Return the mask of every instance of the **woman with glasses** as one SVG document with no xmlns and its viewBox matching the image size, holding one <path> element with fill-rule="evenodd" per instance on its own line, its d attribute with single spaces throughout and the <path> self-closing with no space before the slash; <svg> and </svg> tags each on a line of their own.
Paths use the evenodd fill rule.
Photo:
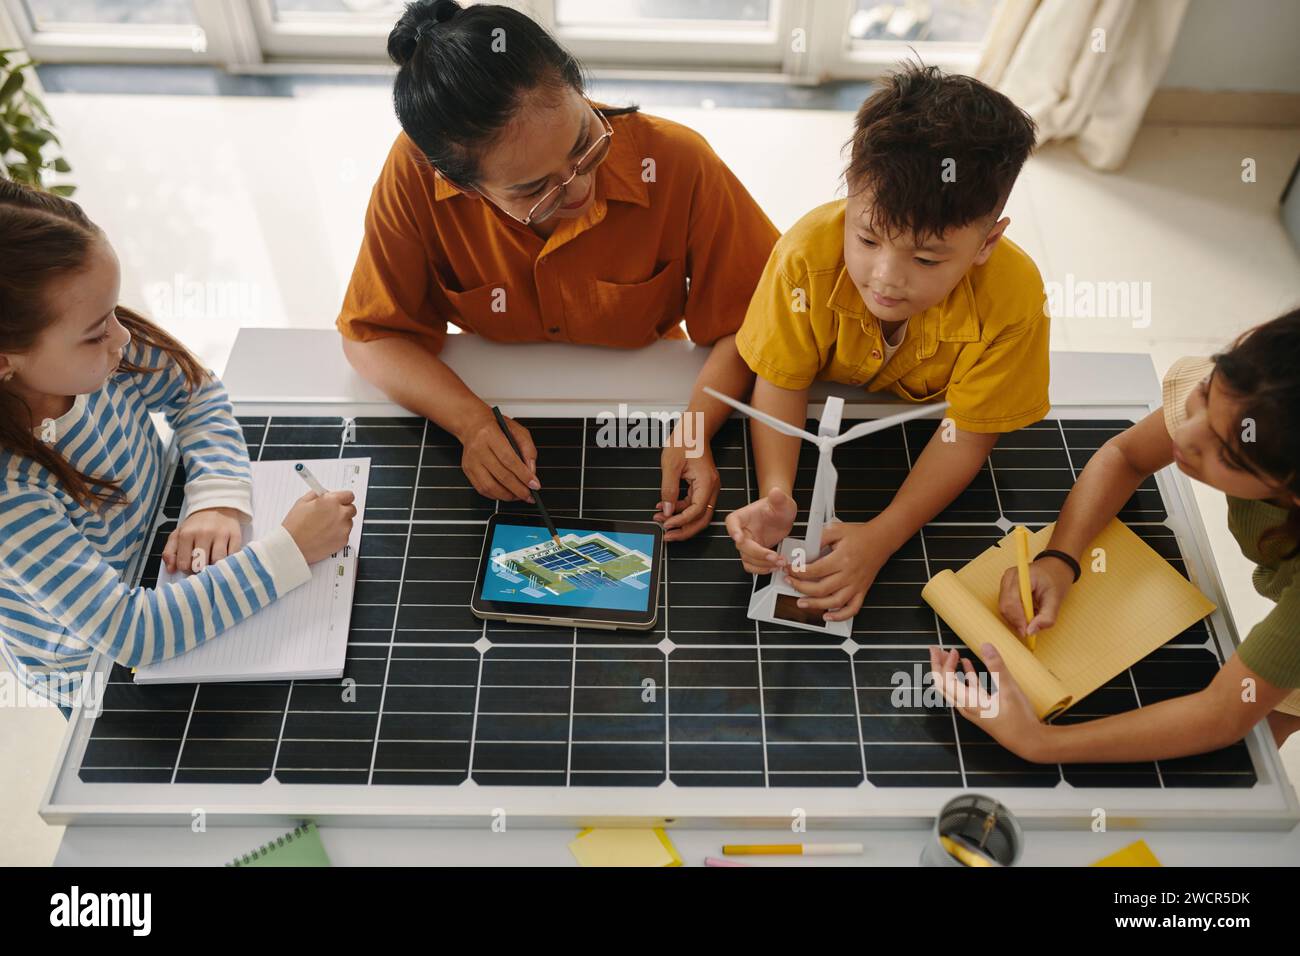
<svg viewBox="0 0 1300 956">
<path fill-rule="evenodd" d="M 703 453 L 694 458 L 671 444 L 663 451 L 660 502 L 646 502 L 673 541 L 692 536 L 711 521 L 720 481 L 707 441 L 727 418 L 729 408 L 703 394 L 704 385 L 738 397 L 749 392 L 753 378 L 733 342 L 778 232 L 729 169 L 692 129 L 630 109 L 605 109 L 585 97 L 580 65 L 528 16 L 504 6 L 480 4 L 463 8 L 453 0 L 422 0 L 409 5 L 388 39 L 388 53 L 398 66 L 393 99 L 402 128 L 372 193 L 360 252 L 337 324 L 351 365 L 393 400 L 439 425 L 462 441 L 464 472 L 478 492 L 498 500 L 523 500 L 536 486 L 536 448 L 524 426 L 507 420 L 525 460 L 513 452 L 488 406 L 438 357 L 449 323 L 497 342 L 548 341 L 631 348 L 685 335 L 712 350 L 698 378 L 686 412 L 703 414 Z M 683 480 L 690 490 L 677 500 Z"/>
</svg>

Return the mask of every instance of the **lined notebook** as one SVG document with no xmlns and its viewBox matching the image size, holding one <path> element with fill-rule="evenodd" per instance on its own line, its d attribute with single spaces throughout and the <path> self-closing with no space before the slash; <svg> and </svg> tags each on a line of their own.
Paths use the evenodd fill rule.
<svg viewBox="0 0 1300 956">
<path fill-rule="evenodd" d="M 347 546 L 340 552 L 313 565 L 310 581 L 214 638 L 181 655 L 136 669 L 135 682 L 143 684 L 211 682 L 270 679 L 306 679 L 340 677 L 344 668 L 370 462 L 368 458 L 303 461 L 327 489 L 353 491 L 358 512 Z M 242 528 L 244 542 L 251 542 L 273 530 L 309 488 L 294 471 L 296 460 L 252 463 L 254 522 Z M 172 574 L 160 566 L 158 588 L 182 579 L 183 573 Z"/>
<path fill-rule="evenodd" d="M 1015 535 L 1008 535 L 957 572 L 946 570 L 932 577 L 921 594 L 964 643 L 979 656 L 982 644 L 993 643 L 1040 718 L 1050 720 L 1214 610 L 1216 605 L 1118 519 L 1113 519 L 1083 554 L 1081 579 L 1070 589 L 1054 626 L 1039 633 L 1032 653 L 1001 617 L 998 607 L 999 584 L 1005 569 L 1016 566 Z M 1046 549 L 1055 523 L 1030 534 L 1030 554 Z M 1105 570 L 1093 570 L 1094 550 L 1104 549 Z"/>
<path fill-rule="evenodd" d="M 225 865 L 229 867 L 327 867 L 331 865 L 320 838 L 319 832 L 314 823 L 309 822 L 301 825 L 278 838 L 236 858 Z"/>
</svg>

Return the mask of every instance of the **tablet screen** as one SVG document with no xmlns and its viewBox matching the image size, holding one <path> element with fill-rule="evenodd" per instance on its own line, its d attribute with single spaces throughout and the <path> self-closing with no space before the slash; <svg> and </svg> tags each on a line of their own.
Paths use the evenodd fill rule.
<svg viewBox="0 0 1300 956">
<path fill-rule="evenodd" d="M 645 612 L 650 605 L 652 560 L 655 538 L 648 534 L 608 531 L 578 530 L 557 526 L 562 546 L 557 546 L 545 528 L 498 523 L 495 527 L 481 593 L 482 600 L 536 605 L 540 609 L 548 607 L 568 607 Z"/>
</svg>

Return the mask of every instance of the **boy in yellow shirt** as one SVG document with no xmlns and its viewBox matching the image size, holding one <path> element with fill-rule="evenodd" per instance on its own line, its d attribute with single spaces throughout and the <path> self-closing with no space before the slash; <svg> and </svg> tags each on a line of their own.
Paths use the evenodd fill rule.
<svg viewBox="0 0 1300 956">
<path fill-rule="evenodd" d="M 800 427 L 806 419 L 808 388 L 817 378 L 891 393 L 912 402 L 947 400 L 951 408 L 888 506 L 867 523 L 834 523 L 823 532 L 824 555 L 801 569 L 788 567 L 772 548 L 791 532 L 797 509 L 792 493 L 801 441 L 755 423 L 752 432 L 759 487 L 770 494 L 732 513 L 725 522 L 748 571 L 762 574 L 784 566 L 804 608 L 823 611 L 826 621 L 851 619 L 886 560 L 961 493 L 982 467 L 999 436 L 1041 420 L 1048 411 L 1048 321 L 1042 280 L 1031 258 L 1002 235 L 1010 221 L 1001 214 L 1015 180 L 1035 143 L 1034 122 L 1006 97 L 972 78 L 909 64 L 885 81 L 858 111 L 846 177 L 849 198 L 814 208 L 777 241 L 735 342 L 756 377 L 753 405 Z"/>
</svg>

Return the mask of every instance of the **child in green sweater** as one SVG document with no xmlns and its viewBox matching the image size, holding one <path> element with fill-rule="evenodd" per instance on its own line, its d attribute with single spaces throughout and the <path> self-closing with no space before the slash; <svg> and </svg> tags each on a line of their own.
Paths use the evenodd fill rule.
<svg viewBox="0 0 1300 956">
<path fill-rule="evenodd" d="M 979 689 L 973 667 L 953 650 L 931 649 L 932 669 L 950 704 L 962 698 L 961 712 L 1009 749 L 1028 760 L 1047 763 L 1149 761 L 1207 752 L 1238 742 L 1261 720 L 1267 720 L 1279 746 L 1300 725 L 1300 484 L 1300 309 L 1246 332 L 1228 351 L 1209 359 L 1180 359 L 1163 382 L 1163 407 L 1109 441 L 1087 462 L 1063 508 L 1048 547 L 1077 559 L 1147 477 L 1174 462 L 1187 475 L 1227 494 L 1229 528 L 1246 556 L 1257 564 L 1253 579 L 1257 591 L 1276 603 L 1204 690 L 1104 718 L 1059 726 L 1040 723 L 994 648 L 986 644 L 981 655 L 997 682 L 997 708 Z M 1052 627 L 1078 571 L 1063 558 L 1045 553 L 1029 565 L 1035 616 L 1025 621 L 1014 567 L 1002 578 L 1001 614 L 1022 636 Z"/>
</svg>

